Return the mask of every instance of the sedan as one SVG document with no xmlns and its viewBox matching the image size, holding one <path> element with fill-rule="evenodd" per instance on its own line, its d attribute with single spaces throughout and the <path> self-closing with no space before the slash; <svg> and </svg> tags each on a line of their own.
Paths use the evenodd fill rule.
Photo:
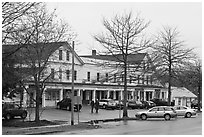
<svg viewBox="0 0 204 137">
<path fill-rule="evenodd" d="M 136 113 L 135 115 L 138 119 L 139 118 L 143 120 L 146 120 L 148 118 L 164 118 L 166 120 L 171 120 L 169 119 L 177 117 L 177 114 L 173 107 L 165 106 L 156 106 L 158 107 L 154 107 L 146 111 L 141 111 Z"/>
<path fill-rule="evenodd" d="M 183 116 L 187 118 L 189 118 L 194 115 L 196 115 L 196 110 L 194 109 L 188 108 L 190 107 L 182 106 L 174 106 L 175 111 L 176 111 L 178 116 Z"/>
<path fill-rule="evenodd" d="M 156 106 L 156 104 L 154 102 L 150 101 L 142 101 L 143 105 L 144 103 L 144 108 L 148 109 Z"/>
<path fill-rule="evenodd" d="M 102 99 L 100 100 L 99 101 L 99 106 L 102 108 L 107 109 L 111 108 L 109 109 L 116 109 L 117 107 L 117 103 L 112 99 Z"/>
<path fill-rule="evenodd" d="M 135 109 L 140 108 L 140 109 L 144 108 L 144 104 L 141 103 L 143 102 L 138 101 L 130 100 L 132 101 L 128 101 L 128 108 Z"/>
<path fill-rule="evenodd" d="M 60 109 L 65 109 L 69 111 L 71 111 L 71 99 L 69 98 L 64 98 L 64 99 L 58 102 L 57 103 L 57 108 Z M 80 111 L 82 107 L 82 105 L 80 104 L 74 104 L 74 111 Z"/>
</svg>

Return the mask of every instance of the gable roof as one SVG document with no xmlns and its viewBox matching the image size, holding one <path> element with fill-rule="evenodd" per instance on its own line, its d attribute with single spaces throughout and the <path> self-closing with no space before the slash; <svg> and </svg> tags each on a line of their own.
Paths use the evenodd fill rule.
<svg viewBox="0 0 204 137">
<path fill-rule="evenodd" d="M 123 60 L 123 56 L 122 54 L 118 54 L 116 55 L 96 55 L 80 56 L 81 57 L 94 59 L 105 60 L 109 61 L 122 62 Z M 141 63 L 144 59 L 144 57 L 148 54 L 146 53 L 138 53 L 136 54 L 129 54 L 127 60 L 129 63 L 137 63 L 137 64 Z"/>
<path fill-rule="evenodd" d="M 2 53 L 3 57 L 12 53 L 14 53 L 14 54 L 18 59 L 22 59 L 26 57 L 26 52 L 30 52 L 28 53 L 27 54 L 33 59 L 37 59 L 38 57 L 36 51 L 39 50 L 41 51 L 39 53 L 38 51 L 41 60 L 45 60 L 50 57 L 51 54 L 53 53 L 62 46 L 67 46 L 72 52 L 72 47 L 66 42 L 53 42 L 49 43 L 38 43 L 34 44 L 16 45 L 3 45 L 2 48 Z M 84 64 L 83 60 L 79 57 L 75 51 L 74 50 L 75 57 L 78 59 L 81 64 Z"/>
<path fill-rule="evenodd" d="M 190 91 L 184 87 L 172 87 L 171 89 L 172 93 L 172 97 L 198 97 Z"/>
</svg>

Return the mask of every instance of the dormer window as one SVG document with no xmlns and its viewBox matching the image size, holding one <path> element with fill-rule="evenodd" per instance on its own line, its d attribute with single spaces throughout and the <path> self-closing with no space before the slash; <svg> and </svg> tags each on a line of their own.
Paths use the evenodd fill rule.
<svg viewBox="0 0 204 137">
<path fill-rule="evenodd" d="M 62 60 L 62 50 L 59 50 L 59 60 Z"/>
</svg>

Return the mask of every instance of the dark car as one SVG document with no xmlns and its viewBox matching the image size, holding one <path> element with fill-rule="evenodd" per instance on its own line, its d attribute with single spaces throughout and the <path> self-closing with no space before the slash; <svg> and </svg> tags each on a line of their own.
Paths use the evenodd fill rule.
<svg viewBox="0 0 204 137">
<path fill-rule="evenodd" d="M 144 104 L 144 108 L 148 109 L 156 106 L 156 104 L 154 102 L 150 101 L 140 101 Z"/>
<path fill-rule="evenodd" d="M 71 99 L 69 98 L 64 98 L 64 99 L 58 102 L 57 104 L 57 108 L 60 109 L 65 109 L 69 111 L 71 111 Z M 82 107 L 82 105 L 80 104 L 74 104 L 74 111 L 80 111 Z"/>
<path fill-rule="evenodd" d="M 128 108 L 135 109 L 140 108 L 140 109 L 144 108 L 144 104 L 141 103 L 143 102 L 138 101 L 130 100 L 132 101 L 128 101 L 128 106 L 127 104 Z"/>
<path fill-rule="evenodd" d="M 19 116 L 23 119 L 25 119 L 27 116 L 27 110 L 21 107 L 17 104 L 13 103 L 3 103 L 2 106 L 2 117 L 6 118 L 5 119 L 9 120 L 17 116 Z"/>
<path fill-rule="evenodd" d="M 157 107 L 158 106 L 168 106 L 168 102 L 161 99 L 153 98 L 155 99 L 149 100 L 155 103 Z"/>
</svg>

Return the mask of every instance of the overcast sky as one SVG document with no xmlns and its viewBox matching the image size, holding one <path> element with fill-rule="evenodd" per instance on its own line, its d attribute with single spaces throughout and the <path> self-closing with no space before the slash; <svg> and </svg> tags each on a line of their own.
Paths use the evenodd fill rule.
<svg viewBox="0 0 204 137">
<path fill-rule="evenodd" d="M 132 11 L 135 16 L 138 12 L 141 14 L 139 15 L 147 21 L 151 21 L 150 25 L 146 31 L 148 35 L 152 35 L 157 33 L 164 26 L 169 25 L 167 26 L 177 27 L 180 32 L 181 36 L 180 40 L 184 40 L 187 47 L 196 47 L 195 51 L 201 58 L 202 52 L 202 3 L 185 2 L 181 3 L 176 2 L 172 3 L 167 2 L 163 3 L 159 2 L 148 2 L 144 3 L 134 2 L 111 2 L 113 3 L 107 2 L 100 3 L 98 2 L 94 3 L 90 2 L 84 2 L 86 3 L 79 2 L 75 3 L 71 2 L 55 3 L 47 3 L 48 9 L 52 11 L 55 7 L 57 9 L 56 12 L 59 18 L 63 19 L 72 26 L 72 27 L 78 34 L 78 38 L 82 44 L 76 46 L 77 53 L 80 55 L 84 55 L 91 54 L 91 49 L 99 49 L 99 44 L 93 39 L 92 35 L 102 32 L 104 29 L 102 23 L 102 17 L 109 18 L 114 17 L 115 14 L 120 14 L 126 12 Z"/>
</svg>

